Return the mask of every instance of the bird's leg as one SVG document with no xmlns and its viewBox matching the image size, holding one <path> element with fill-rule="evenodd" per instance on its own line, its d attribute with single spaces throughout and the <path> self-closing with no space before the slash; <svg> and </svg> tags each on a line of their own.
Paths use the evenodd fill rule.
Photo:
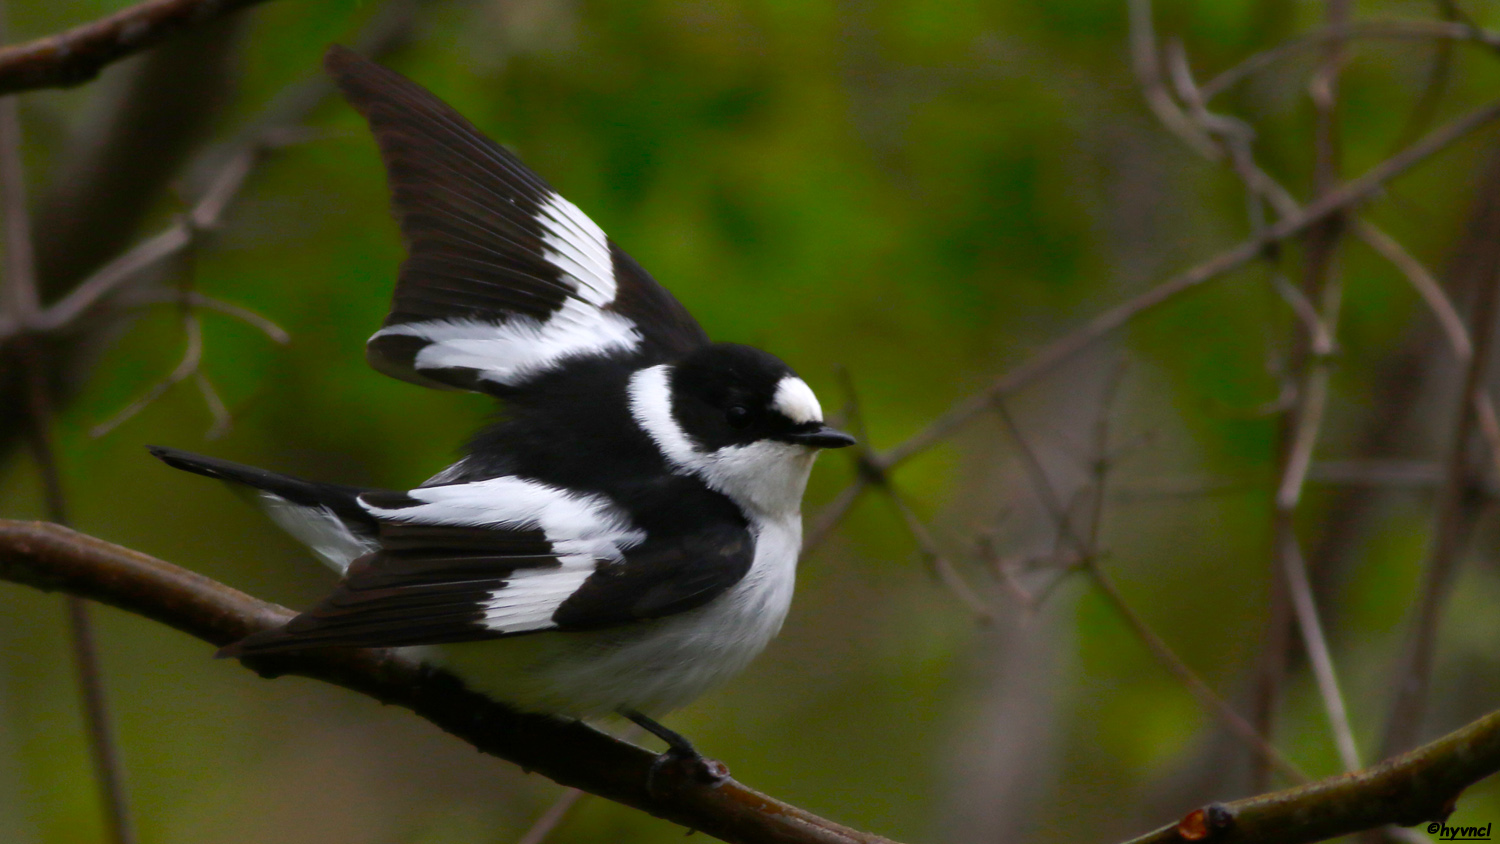
<svg viewBox="0 0 1500 844">
<path fill-rule="evenodd" d="M 621 709 L 620 714 L 652 734 L 666 742 L 669 748 L 668 752 L 680 759 L 700 759 L 704 758 L 684 736 L 668 728 L 636 710 L 628 709 Z"/>
<path fill-rule="evenodd" d="M 729 777 L 729 771 L 723 763 L 705 757 L 683 736 L 635 710 L 621 708 L 620 714 L 668 744 L 668 750 L 658 756 L 651 768 L 648 778 L 648 791 L 655 792 L 655 782 L 661 769 L 670 764 L 679 763 L 687 765 L 694 778 L 703 783 L 716 783 Z"/>
</svg>

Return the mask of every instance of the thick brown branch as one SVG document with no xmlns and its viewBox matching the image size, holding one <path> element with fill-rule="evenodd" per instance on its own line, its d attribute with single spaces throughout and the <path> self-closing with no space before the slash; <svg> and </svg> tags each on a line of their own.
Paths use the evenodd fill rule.
<svg viewBox="0 0 1500 844">
<path fill-rule="evenodd" d="M 1291 789 L 1206 808 L 1199 817 L 1207 816 L 1206 835 L 1195 840 L 1217 844 L 1247 844 L 1251 842 L 1276 842 L 1282 844 L 1317 841 L 1389 824 L 1408 825 L 1444 820 L 1453 810 L 1456 799 L 1466 788 L 1500 769 L 1500 712 L 1493 712 L 1438 740 L 1363 771 L 1335 777 Z M 1126 844 L 1173 844 L 1187 840 L 1179 830 L 1198 825 L 1192 814 L 1179 823 L 1164 827 Z"/>
<path fill-rule="evenodd" d="M 178 32 L 236 12 L 265 0 L 149 0 L 106 17 L 51 36 L 0 49 L 0 95 L 41 88 L 72 86 L 93 79 L 107 65 L 147 48 Z"/>
<path fill-rule="evenodd" d="M 479 749 L 564 784 L 608 798 L 727 841 L 766 844 L 888 844 L 888 839 L 847 828 L 752 790 L 729 778 L 715 786 L 696 783 L 671 767 L 658 773 L 654 792 L 646 788 L 655 755 L 577 722 L 518 712 L 463 688 L 454 677 L 387 650 L 328 650 L 297 655 L 256 658 L 245 662 L 264 676 L 297 675 L 326 681 L 408 709 Z M 46 590 L 56 590 L 96 600 L 165 624 L 218 646 L 284 622 L 292 614 L 285 608 L 256 599 L 213 580 L 137 552 L 48 523 L 0 520 L 0 578 Z"/>
<path fill-rule="evenodd" d="M 576 722 L 520 713 L 465 689 L 454 677 L 385 650 L 329 650 L 253 660 L 249 665 L 266 677 L 290 674 L 326 681 L 408 709 L 482 750 L 564 783 L 733 842 L 777 842 L 781 844 L 889 844 L 888 839 L 843 827 L 727 780 L 715 786 L 698 785 L 671 769 L 659 772 L 655 793 L 645 787 L 655 755 Z M 1444 818 L 1463 789 L 1500 769 L 1500 712 L 1496 712 L 1432 743 L 1370 769 L 1216 807 L 1228 821 L 1205 839 L 1217 842 L 1312 841 L 1392 823 L 1411 824 Z M 0 580 L 87 597 L 150 618 L 218 646 L 287 620 L 290 611 L 146 555 L 48 523 L 0 520 Z M 1129 843 L 1181 842 L 1174 824 Z"/>
</svg>

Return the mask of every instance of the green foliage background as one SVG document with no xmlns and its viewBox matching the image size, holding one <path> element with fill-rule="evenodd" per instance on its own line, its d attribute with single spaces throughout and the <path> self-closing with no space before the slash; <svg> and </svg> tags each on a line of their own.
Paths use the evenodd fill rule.
<svg viewBox="0 0 1500 844">
<path fill-rule="evenodd" d="M 1247 235 L 1241 186 L 1226 170 L 1201 161 L 1154 122 L 1131 75 L 1123 2 L 549 2 L 429 3 L 413 44 L 389 59 L 511 147 L 671 288 L 716 337 L 765 346 L 797 366 L 832 409 L 846 400 L 833 367 L 848 367 L 877 448 L 888 448 L 1067 328 Z M 1027 612 L 973 559 L 973 537 L 992 530 L 1008 554 L 1043 552 L 1052 536 L 1004 429 L 988 418 L 901 469 L 895 479 L 968 576 L 1001 608 L 1002 623 L 984 630 L 929 576 L 893 508 L 867 496 L 832 539 L 804 560 L 794 612 L 778 642 L 734 684 L 670 720 L 750 785 L 850 825 L 910 841 L 1115 840 L 1178 816 L 1201 800 L 1242 795 L 1246 753 L 1222 734 L 1081 578 L 1067 581 L 1038 613 Z M 316 137 L 268 157 L 222 227 L 179 269 L 202 291 L 271 317 L 294 337 L 284 348 L 228 317 L 206 315 L 204 369 L 235 412 L 232 432 L 210 443 L 204 402 L 185 384 L 103 438 L 87 434 L 173 367 L 185 342 L 171 306 L 142 309 L 58 422 L 65 480 L 76 526 L 294 607 L 312 600 L 329 580 L 312 558 L 223 488 L 149 460 L 142 445 L 159 442 L 319 479 L 385 486 L 413 485 L 445 465 L 491 408 L 482 397 L 433 393 L 377 376 L 364 365 L 361 346 L 383 317 L 400 251 L 374 146 L 353 110 L 332 99 L 315 116 Z M 1276 419 L 1254 411 L 1278 394 L 1277 364 L 1293 321 L 1257 266 L 1158 311 L 1017 399 L 1016 412 L 1066 490 L 1082 483 L 1104 384 L 1117 359 L 1129 361 L 1113 421 L 1119 443 L 1145 439 L 1122 460 L 1106 515 L 1107 565 L 1136 609 L 1227 698 L 1246 700 L 1265 616 Z M 513 842 L 560 789 L 472 751 L 401 712 L 296 678 L 267 683 L 176 632 L 108 609 L 95 613 L 135 816 L 144 842 Z M 25 844 L 101 840 L 58 598 L 0 583 L 0 838 Z M 1408 604 L 1426 549 L 1431 493 L 1390 493 L 1347 563 L 1326 574 L 1320 593 L 1363 750 L 1373 753 Z M 1329 427 L 1319 457 L 1347 457 L 1376 410 L 1369 386 L 1396 347 L 1431 321 L 1396 272 L 1355 244 L 1344 255 L 1348 299 Z M 314 73 L 326 44 L 350 41 L 376 4 L 285 0 L 252 11 L 239 41 L 239 90 L 217 133 L 226 138 L 286 85 Z M 1485 532 L 1445 624 L 1431 734 L 1500 703 L 1500 588 Z M 1435 52 L 1420 41 L 1360 45 L 1343 78 L 1345 167 L 1357 174 L 1403 144 Z M 1442 268 L 1459 236 L 1493 132 L 1465 142 L 1399 181 L 1371 213 L 1427 263 Z M 1183 39 L 1200 79 L 1319 22 L 1321 5 L 1286 0 L 1162 3 L 1157 31 Z M 1312 112 L 1304 87 L 1315 54 L 1305 53 L 1240 86 L 1217 105 L 1255 123 L 1259 159 L 1304 197 L 1310 184 Z M 91 86 L 24 97 L 31 186 L 43 192 L 123 66 Z M 1338 766 L 1310 681 L 1297 671 L 1277 742 L 1310 772 L 1332 774 Z M 680 829 L 603 801 L 588 801 L 553 834 L 552 841 L 676 841 Z M 12 0 L 12 41 L 41 35 L 123 8 L 123 0 Z M 1460 46 L 1437 116 L 1453 116 L 1500 93 L 1496 58 Z M 20 450 L 0 463 L 0 516 L 41 517 L 36 471 Z M 845 455 L 829 454 L 817 469 L 805 511 L 811 515 L 853 476 Z M 1395 456 L 1433 460 L 1445 454 L 1450 393 L 1432 402 L 1432 431 Z M 1461 803 L 1458 821 L 1484 823 L 1500 814 L 1489 785 Z M 1360 15 L 1429 14 L 1420 4 L 1362 2 Z M 1208 478 L 1216 493 L 1160 495 L 1164 483 Z M 1500 25 L 1494 2 L 1464 3 L 1479 24 Z M 164 198 L 144 235 L 180 210 Z M 1314 534 L 1324 492 L 1315 488 L 1306 511 Z"/>
</svg>

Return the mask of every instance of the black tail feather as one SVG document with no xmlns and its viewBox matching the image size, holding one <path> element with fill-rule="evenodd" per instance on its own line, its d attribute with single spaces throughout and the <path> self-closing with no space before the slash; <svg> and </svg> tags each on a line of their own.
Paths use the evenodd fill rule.
<svg viewBox="0 0 1500 844">
<path fill-rule="evenodd" d="M 327 507 L 343 520 L 358 525 L 367 525 L 373 530 L 375 523 L 369 513 L 359 506 L 356 499 L 365 490 L 355 487 L 308 481 L 258 468 L 161 446 L 146 446 L 151 454 L 174 468 L 268 492 L 295 504 L 312 507 Z"/>
</svg>

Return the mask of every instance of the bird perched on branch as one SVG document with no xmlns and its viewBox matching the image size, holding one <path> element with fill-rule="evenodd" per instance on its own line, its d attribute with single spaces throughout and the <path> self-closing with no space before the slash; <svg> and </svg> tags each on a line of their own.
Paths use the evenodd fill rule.
<svg viewBox="0 0 1500 844">
<path fill-rule="evenodd" d="M 505 401 L 506 417 L 473 438 L 465 457 L 413 490 L 390 491 L 317 483 L 167 448 L 151 450 L 168 465 L 251 488 L 272 519 L 343 575 L 330 595 L 280 628 L 259 632 L 223 649 L 222 656 L 246 656 L 320 647 L 416 647 L 478 689 L 523 708 L 584 718 L 619 712 L 661 737 L 677 758 L 701 759 L 685 739 L 654 721 L 743 669 L 778 631 L 789 608 L 801 539 L 800 502 L 817 451 L 851 445 L 854 438 L 827 425 L 813 391 L 781 359 L 749 346 L 712 342 L 690 314 L 582 212 L 446 104 L 410 80 L 335 45 L 324 63 L 348 101 L 367 118 L 380 148 L 407 250 L 389 315 L 367 345 L 368 361 L 380 372 L 424 386 L 485 392 Z"/>
</svg>

